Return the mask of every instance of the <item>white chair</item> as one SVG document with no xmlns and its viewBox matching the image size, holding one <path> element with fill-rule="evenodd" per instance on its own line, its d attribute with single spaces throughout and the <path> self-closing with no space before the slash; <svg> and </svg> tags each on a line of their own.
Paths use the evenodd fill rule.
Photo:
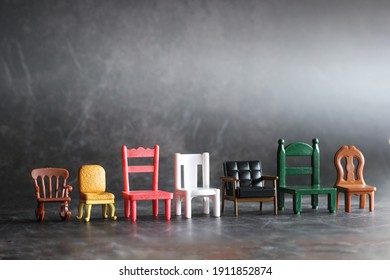
<svg viewBox="0 0 390 280">
<path fill-rule="evenodd" d="M 191 218 L 192 213 L 191 202 L 194 197 L 203 197 L 203 214 L 209 214 L 209 200 L 213 200 L 213 212 L 214 216 L 219 217 L 220 215 L 220 190 L 216 188 L 210 188 L 210 176 L 209 153 L 197 154 L 185 154 L 175 153 L 174 160 L 174 182 L 175 188 L 174 192 L 175 210 L 176 215 L 181 215 L 181 202 L 184 201 L 185 212 L 184 215 L 187 218 Z M 198 168 L 199 164 L 202 168 L 202 186 L 198 186 Z"/>
</svg>

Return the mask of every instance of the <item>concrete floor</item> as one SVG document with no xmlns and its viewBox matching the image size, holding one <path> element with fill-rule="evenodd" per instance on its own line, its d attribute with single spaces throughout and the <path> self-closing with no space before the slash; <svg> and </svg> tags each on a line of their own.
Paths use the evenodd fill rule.
<svg viewBox="0 0 390 280">
<path fill-rule="evenodd" d="M 99 206 L 93 206 L 91 220 L 89 224 L 75 219 L 76 213 L 77 201 L 71 201 L 72 218 L 67 222 L 60 221 L 55 204 L 46 208 L 45 220 L 41 223 L 34 220 L 34 209 L 24 209 L 6 210 L 2 208 L 0 219 L 0 259 L 44 260 L 48 259 L 119 260 L 126 259 L 151 260 L 192 259 L 196 260 L 209 259 L 226 259 L 311 260 L 331 260 L 335 259 L 370 260 L 390 259 L 390 207 L 386 200 L 387 195 L 377 191 L 375 210 L 372 214 L 367 209 L 358 209 L 358 199 L 354 197 L 351 214 L 345 213 L 341 202 L 339 213 L 329 214 L 326 209 L 325 198 L 320 199 L 320 210 L 311 210 L 309 200 L 303 199 L 303 214 L 293 215 L 291 200 L 287 198 L 285 211 L 275 217 L 272 213 L 272 203 L 265 204 L 262 215 L 257 211 L 258 207 L 257 203 L 240 203 L 238 218 L 233 216 L 233 204 L 227 201 L 224 215 L 219 218 L 202 215 L 199 201 L 193 200 L 193 219 L 187 219 L 173 215 L 170 222 L 165 221 L 163 214 L 163 203 L 160 203 L 160 215 L 156 220 L 151 215 L 151 207 L 147 204 L 139 203 L 138 220 L 134 223 L 124 218 L 122 201 L 118 199 L 116 204 L 118 221 L 102 220 Z"/>
</svg>

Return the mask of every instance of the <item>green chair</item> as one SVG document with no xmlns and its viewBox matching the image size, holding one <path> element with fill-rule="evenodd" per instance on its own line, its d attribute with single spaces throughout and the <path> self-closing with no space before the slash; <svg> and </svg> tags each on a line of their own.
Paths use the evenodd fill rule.
<svg viewBox="0 0 390 280">
<path fill-rule="evenodd" d="M 285 140 L 280 138 L 278 142 L 277 163 L 277 175 L 279 178 L 277 191 L 278 193 L 278 210 L 284 210 L 284 206 L 285 194 L 291 194 L 293 198 L 293 210 L 295 214 L 300 214 L 302 210 L 302 195 L 311 195 L 311 204 L 313 209 L 318 209 L 318 195 L 327 194 L 328 198 L 328 209 L 330 213 L 335 213 L 336 209 L 336 189 L 332 187 L 320 186 L 320 153 L 318 144 L 319 140 L 315 138 L 312 140 L 313 146 L 307 144 L 302 142 L 294 142 L 284 147 Z M 311 175 L 310 184 L 305 185 L 287 184 L 286 181 L 288 176 L 294 176 L 297 175 Z M 286 162 L 289 156 L 291 160 L 295 157 L 311 157 L 311 162 L 310 166 L 287 166 Z"/>
</svg>

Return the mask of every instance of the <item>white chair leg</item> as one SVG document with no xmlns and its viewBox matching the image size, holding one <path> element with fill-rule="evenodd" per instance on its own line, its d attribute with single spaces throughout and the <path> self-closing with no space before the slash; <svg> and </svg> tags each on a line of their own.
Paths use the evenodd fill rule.
<svg viewBox="0 0 390 280">
<path fill-rule="evenodd" d="M 187 218 L 191 218 L 191 206 L 192 208 L 191 202 L 191 198 L 192 200 L 191 196 L 187 195 L 186 194 L 185 200 L 185 204 L 184 202 L 185 208 L 185 217 Z"/>
<path fill-rule="evenodd" d="M 175 196 L 175 214 L 178 216 L 182 215 L 181 214 L 181 200 L 182 200 L 180 196 L 176 195 L 178 196 Z"/>
<path fill-rule="evenodd" d="M 203 214 L 209 214 L 210 210 L 209 209 L 209 197 L 203 197 Z"/>
<path fill-rule="evenodd" d="M 214 216 L 216 217 L 220 217 L 220 209 L 221 211 L 220 202 L 220 190 L 218 189 L 217 188 L 216 193 L 213 197 L 214 211 Z"/>
</svg>

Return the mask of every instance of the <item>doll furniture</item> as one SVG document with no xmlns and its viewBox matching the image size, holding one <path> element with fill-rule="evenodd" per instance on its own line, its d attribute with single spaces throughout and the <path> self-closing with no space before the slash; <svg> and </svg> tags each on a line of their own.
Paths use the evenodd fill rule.
<svg viewBox="0 0 390 280">
<path fill-rule="evenodd" d="M 196 197 L 202 197 L 203 201 L 203 214 L 209 214 L 209 200 L 213 200 L 213 212 L 214 216 L 219 217 L 220 215 L 220 190 L 216 188 L 210 188 L 210 172 L 209 153 L 195 154 L 185 154 L 175 153 L 174 158 L 174 182 L 175 190 L 174 188 L 175 211 L 176 215 L 181 215 L 181 202 L 184 201 L 184 210 L 186 218 L 191 218 L 192 212 L 192 199 Z M 202 185 L 199 187 L 198 178 L 198 167 L 201 167 L 202 181 Z"/>
<path fill-rule="evenodd" d="M 141 147 L 134 149 L 128 149 L 123 144 L 122 149 L 122 162 L 123 184 L 124 188 L 122 192 L 122 196 L 124 200 L 124 214 L 126 218 L 130 217 L 132 221 L 136 221 L 137 217 L 137 207 L 136 202 L 142 200 L 152 200 L 153 216 L 158 217 L 158 200 L 165 200 L 165 219 L 168 221 L 171 217 L 171 201 L 173 198 L 173 193 L 164 191 L 158 189 L 159 155 L 159 146 L 155 145 L 153 149 Z M 144 187 L 140 190 L 131 190 L 130 185 L 130 176 L 134 177 L 136 173 L 150 173 L 152 176 L 152 180 L 151 187 L 147 189 Z M 143 159 L 146 158 L 152 159 L 153 163 L 146 165 L 129 165 L 129 159 L 131 161 L 135 159 Z"/>
<path fill-rule="evenodd" d="M 69 202 L 71 201 L 69 194 L 72 190 L 72 186 L 68 186 L 66 182 L 69 176 L 69 172 L 65 169 L 59 168 L 38 168 L 31 171 L 31 175 L 34 181 L 35 193 L 36 194 L 37 206 L 35 213 L 38 220 L 43 221 L 45 216 L 44 205 L 46 203 L 60 203 L 59 215 L 62 220 L 69 220 L 71 213 L 68 209 Z"/>
<path fill-rule="evenodd" d="M 274 215 L 277 215 L 277 187 L 276 183 L 279 177 L 273 176 L 267 176 L 262 174 L 262 167 L 260 161 L 227 161 L 223 163 L 224 174 L 221 178 L 222 184 L 222 203 L 221 212 L 224 213 L 224 201 L 226 200 L 233 201 L 234 205 L 234 215 L 238 217 L 238 202 L 260 202 L 260 211 L 262 211 L 262 202 L 273 202 L 274 206 Z M 271 187 L 264 184 L 265 181 L 271 181 L 274 183 Z"/>
<path fill-rule="evenodd" d="M 360 197 L 360 201 L 359 208 L 365 208 L 366 196 L 367 194 L 369 197 L 369 210 L 370 212 L 374 211 L 374 193 L 377 187 L 373 186 L 367 185 L 363 177 L 363 172 L 365 163 L 365 159 L 361 151 L 359 151 L 356 147 L 351 145 L 352 146 L 343 146 L 335 153 L 334 161 L 337 172 L 337 180 L 335 186 L 337 190 L 336 209 L 338 209 L 339 197 L 340 193 L 344 193 L 345 203 L 345 212 L 351 212 L 351 196 L 356 195 Z M 355 159 L 357 163 L 356 167 L 354 161 Z"/>
<path fill-rule="evenodd" d="M 279 145 L 277 153 L 277 172 L 279 178 L 278 185 L 278 206 L 279 210 L 284 210 L 284 198 L 285 194 L 291 194 L 293 199 L 293 210 L 295 214 L 300 214 L 302 210 L 302 195 L 311 195 L 311 204 L 313 209 L 318 209 L 318 195 L 326 194 L 328 197 L 328 209 L 330 213 L 334 213 L 336 209 L 336 189 L 332 187 L 328 187 L 320 185 L 320 161 L 319 140 L 315 138 L 312 141 L 312 146 L 302 142 L 294 142 L 284 147 L 285 140 L 279 139 L 278 143 Z M 287 159 L 294 157 L 302 158 L 307 156 L 310 160 L 310 166 L 287 166 Z M 310 176 L 310 184 L 301 185 L 287 183 L 287 177 L 296 175 L 301 176 Z"/>
<path fill-rule="evenodd" d="M 106 191 L 106 178 L 105 171 L 103 167 L 99 165 L 84 165 L 79 168 L 78 175 L 79 200 L 78 211 L 79 215 L 75 217 L 78 219 L 82 219 L 83 215 L 83 209 L 85 206 L 85 216 L 84 221 L 89 222 L 90 218 L 92 205 L 102 205 L 102 213 L 104 219 L 108 218 L 107 211 L 109 207 L 110 213 L 110 219 L 115 220 L 118 218 L 115 215 L 115 205 L 114 207 L 115 198 L 114 194 Z"/>
</svg>

